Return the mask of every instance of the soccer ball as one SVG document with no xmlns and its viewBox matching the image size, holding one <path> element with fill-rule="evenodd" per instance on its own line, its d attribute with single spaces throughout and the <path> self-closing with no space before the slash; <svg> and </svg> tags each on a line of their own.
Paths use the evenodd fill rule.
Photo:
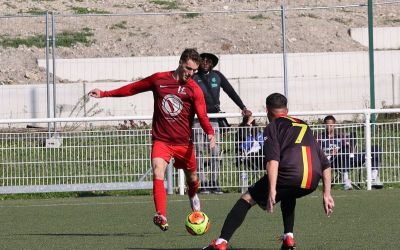
<svg viewBox="0 0 400 250">
<path fill-rule="evenodd" d="M 191 212 L 186 218 L 185 222 L 185 226 L 188 232 L 192 235 L 196 236 L 205 234 L 208 230 L 210 226 L 210 222 L 208 216 L 203 212 L 197 211 L 199 212 Z"/>
</svg>

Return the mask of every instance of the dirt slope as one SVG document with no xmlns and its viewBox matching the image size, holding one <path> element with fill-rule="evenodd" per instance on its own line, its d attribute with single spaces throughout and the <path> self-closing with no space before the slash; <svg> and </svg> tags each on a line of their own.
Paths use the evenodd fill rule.
<svg viewBox="0 0 400 250">
<path fill-rule="evenodd" d="M 282 1 L 232 0 L 184 0 L 168 1 L 156 0 L 150 1 L 140 0 L 136 1 L 124 0 L 102 1 L 76 0 L 37 0 L 33 1 L 7 0 L 0 3 L 0 25 L 1 29 L 0 42 L 8 38 L 27 38 L 37 35 L 43 35 L 45 30 L 44 16 L 26 17 L 20 16 L 40 13 L 47 10 L 56 13 L 56 31 L 59 40 L 63 32 L 74 32 L 81 35 L 86 34 L 87 42 L 77 43 L 69 47 L 58 47 L 55 52 L 57 58 L 112 57 L 178 55 L 186 47 L 196 47 L 200 51 L 209 51 L 220 54 L 271 53 L 282 53 L 280 6 Z M 287 21 L 287 47 L 289 52 L 355 51 L 367 49 L 351 39 L 349 32 L 350 27 L 367 27 L 367 8 L 355 5 L 368 3 L 360 0 L 333 0 L 313 1 L 297 0 L 285 2 Z M 45 57 L 45 49 L 21 45 L 16 48 L 0 46 L 0 84 L 23 84 L 44 83 L 46 79 L 44 70 L 37 66 L 36 60 Z M 400 4 L 375 5 L 375 26 L 399 26 Z M 73 16 L 76 12 L 102 13 L 107 15 Z M 326 9 L 320 7 L 329 6 L 349 6 L 353 6 L 344 8 L 339 7 Z M 175 14 L 178 12 L 200 12 L 200 14 Z M 310 11 L 308 7 L 319 7 Z M 118 16 L 110 16 L 106 14 L 118 14 Z"/>
</svg>

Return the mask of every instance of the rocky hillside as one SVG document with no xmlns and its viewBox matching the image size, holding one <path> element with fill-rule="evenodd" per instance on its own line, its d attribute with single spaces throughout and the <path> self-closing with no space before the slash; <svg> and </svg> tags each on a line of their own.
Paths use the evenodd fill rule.
<svg viewBox="0 0 400 250">
<path fill-rule="evenodd" d="M 44 70 L 38 67 L 36 60 L 45 57 L 44 41 L 45 21 L 43 14 L 47 11 L 56 13 L 55 17 L 57 40 L 57 47 L 55 54 L 57 58 L 114 57 L 179 55 L 184 47 L 196 47 L 200 51 L 209 51 L 220 54 L 273 53 L 282 53 L 280 6 L 282 1 L 240 0 L 140 0 L 136 1 L 124 0 L 105 1 L 101 0 L 37 0 L 33 1 L 7 0 L 0 3 L 0 25 L 1 29 L 0 42 L 0 84 L 23 84 L 44 83 L 46 79 Z M 289 52 L 355 51 L 367 49 L 351 39 L 349 32 L 350 27 L 367 27 L 367 6 L 357 6 L 368 2 L 364 0 L 297 0 L 285 2 L 287 22 L 286 23 L 287 47 Z M 400 26 L 400 3 L 374 5 L 375 26 Z"/>
</svg>

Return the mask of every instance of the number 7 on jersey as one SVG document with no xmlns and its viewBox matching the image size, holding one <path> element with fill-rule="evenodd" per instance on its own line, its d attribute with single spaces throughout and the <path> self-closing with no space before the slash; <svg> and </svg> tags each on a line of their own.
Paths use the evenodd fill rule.
<svg viewBox="0 0 400 250">
<path fill-rule="evenodd" d="M 308 124 L 292 123 L 292 126 L 299 127 L 301 127 L 301 129 L 297 138 L 295 142 L 295 143 L 300 144 L 304 136 L 308 126 L 306 125 Z"/>
</svg>

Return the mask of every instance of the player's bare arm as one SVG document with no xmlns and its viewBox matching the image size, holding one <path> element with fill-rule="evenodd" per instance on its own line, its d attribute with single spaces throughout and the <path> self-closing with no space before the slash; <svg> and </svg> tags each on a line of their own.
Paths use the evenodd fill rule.
<svg viewBox="0 0 400 250">
<path fill-rule="evenodd" d="M 332 198 L 331 191 L 331 167 L 327 168 L 323 171 L 323 202 L 324 210 L 326 214 L 328 217 L 333 213 L 334 203 L 333 196 Z"/>
<path fill-rule="evenodd" d="M 273 207 L 276 203 L 275 199 L 276 197 L 276 187 L 278 175 L 278 168 L 279 162 L 274 160 L 270 160 L 267 164 L 267 172 L 269 183 L 269 190 L 267 206 L 267 212 L 272 213 L 273 213 Z"/>
<path fill-rule="evenodd" d="M 206 106 L 203 93 L 202 92 L 200 88 L 199 86 L 195 92 L 194 99 L 195 97 L 194 103 L 195 111 L 199 120 L 201 126 L 208 136 L 208 140 L 210 141 L 210 148 L 214 148 L 216 144 L 216 140 L 214 134 L 214 132 L 210 123 L 207 115 Z"/>
</svg>

